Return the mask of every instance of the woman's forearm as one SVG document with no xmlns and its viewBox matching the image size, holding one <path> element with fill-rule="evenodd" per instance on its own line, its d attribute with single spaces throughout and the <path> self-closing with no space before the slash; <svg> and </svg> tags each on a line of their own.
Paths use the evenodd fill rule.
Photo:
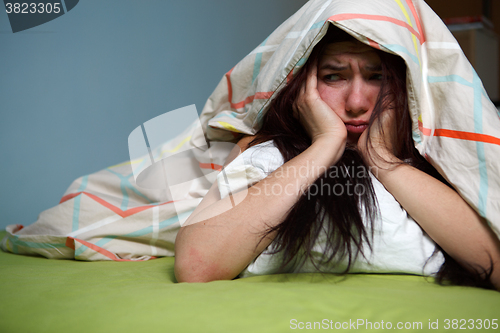
<svg viewBox="0 0 500 333">
<path fill-rule="evenodd" d="M 180 230 L 176 240 L 176 251 L 175 273 L 178 281 L 199 282 L 234 278 L 272 242 L 274 234 L 262 239 L 263 233 L 282 222 L 287 215 L 289 210 L 298 200 L 306 188 L 312 184 L 328 167 L 336 162 L 344 150 L 345 138 L 325 138 L 316 141 L 302 153 L 275 170 L 272 174 L 248 189 L 247 193 L 239 193 L 218 201 L 216 183 L 198 208 Z M 240 203 L 232 207 L 231 200 Z M 281 194 L 275 196 L 272 192 Z"/>
<path fill-rule="evenodd" d="M 417 169 L 404 163 L 395 167 L 387 165 L 383 168 L 375 169 L 376 176 L 386 188 L 434 241 L 456 260 L 466 267 L 477 269 L 490 269 L 492 262 L 494 265 L 494 270 L 491 279 L 496 288 L 500 290 L 500 248 L 498 240 L 482 218 L 461 198 L 459 194 L 438 180 Z"/>
<path fill-rule="evenodd" d="M 491 269 L 492 263 L 494 268 L 491 279 L 496 288 L 500 290 L 500 244 L 498 239 L 484 221 L 459 194 L 440 181 L 422 171 L 403 163 L 393 153 L 394 130 L 395 109 L 388 109 L 376 120 L 370 133 L 365 131 L 358 142 L 358 147 L 365 161 L 369 165 L 372 172 L 408 213 L 439 246 L 468 270 L 482 271 Z"/>
</svg>

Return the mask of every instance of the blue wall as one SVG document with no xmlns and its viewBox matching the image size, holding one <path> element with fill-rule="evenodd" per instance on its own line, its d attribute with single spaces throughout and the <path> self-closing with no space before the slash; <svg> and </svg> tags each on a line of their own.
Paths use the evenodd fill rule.
<svg viewBox="0 0 500 333">
<path fill-rule="evenodd" d="M 206 100 L 224 74 L 271 33 L 280 24 L 304 4 L 306 0 L 221 0 L 213 1 L 191 0 L 187 1 L 153 0 L 80 0 L 77 6 L 63 16 L 37 27 L 17 33 L 12 33 L 6 12 L 0 9 L 0 168 L 2 179 L 0 186 L 0 229 L 9 224 L 28 225 L 35 221 L 39 212 L 56 205 L 71 182 L 78 177 L 129 159 L 127 140 L 131 131 L 142 123 L 160 114 L 194 103 L 200 112 Z"/>
</svg>

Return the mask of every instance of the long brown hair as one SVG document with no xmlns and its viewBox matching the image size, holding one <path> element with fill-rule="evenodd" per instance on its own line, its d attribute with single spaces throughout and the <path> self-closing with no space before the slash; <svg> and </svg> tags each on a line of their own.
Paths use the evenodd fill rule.
<svg viewBox="0 0 500 333">
<path fill-rule="evenodd" d="M 344 153 L 340 160 L 319 178 L 315 182 L 293 206 L 282 223 L 268 229 L 263 237 L 276 231 L 272 252 L 282 254 L 281 272 L 292 262 L 299 267 L 309 258 L 319 271 L 324 264 L 335 264 L 347 259 L 346 274 L 359 255 L 363 255 L 363 242 L 370 248 L 373 235 L 366 229 L 363 221 L 367 221 L 368 230 L 373 230 L 373 222 L 379 213 L 376 197 L 368 171 L 369 169 L 355 146 L 347 145 Z M 293 117 L 293 105 L 312 65 L 320 56 L 326 46 L 331 43 L 355 39 L 345 32 L 330 25 L 327 35 L 314 47 L 308 60 L 301 70 L 288 82 L 272 101 L 269 109 L 262 119 L 262 126 L 249 146 L 272 140 L 286 162 L 300 154 L 311 145 L 311 139 L 299 121 Z M 449 185 L 429 163 L 416 150 L 413 143 L 406 84 L 406 66 L 402 58 L 388 53 L 376 50 L 382 61 L 382 79 L 380 92 L 369 122 L 368 132 L 376 120 L 387 107 L 395 108 L 396 112 L 393 147 L 395 157 L 427 173 Z M 449 280 L 457 284 L 477 285 L 483 287 L 493 287 L 489 281 L 492 270 L 470 272 L 464 269 L 453 259 L 445 253 L 445 261 L 437 275 L 437 282 Z M 321 258 L 317 262 L 313 257 L 312 250 L 316 241 L 322 232 L 326 232 L 326 244 Z M 361 193 L 343 191 L 339 194 L 331 189 L 343 188 L 363 188 Z"/>
</svg>

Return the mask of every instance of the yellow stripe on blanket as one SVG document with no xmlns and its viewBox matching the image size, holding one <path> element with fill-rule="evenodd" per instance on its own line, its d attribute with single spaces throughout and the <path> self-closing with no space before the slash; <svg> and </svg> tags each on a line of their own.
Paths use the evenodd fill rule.
<svg viewBox="0 0 500 333">
<path fill-rule="evenodd" d="M 410 27 L 414 28 L 413 27 L 410 16 L 408 14 L 404 6 L 401 2 L 400 0 L 395 0 L 398 5 L 402 11 Z M 419 54 L 418 49 L 418 45 L 416 40 L 416 36 L 413 34 L 412 33 L 412 38 L 416 53 L 417 58 L 419 62 L 419 66 L 421 67 L 421 63 Z M 419 18 L 415 17 L 415 21 L 416 20 Z"/>
<path fill-rule="evenodd" d="M 226 122 L 218 121 L 218 123 L 226 129 L 231 131 L 233 132 L 242 133 L 241 131 L 237 129 L 232 125 Z"/>
</svg>

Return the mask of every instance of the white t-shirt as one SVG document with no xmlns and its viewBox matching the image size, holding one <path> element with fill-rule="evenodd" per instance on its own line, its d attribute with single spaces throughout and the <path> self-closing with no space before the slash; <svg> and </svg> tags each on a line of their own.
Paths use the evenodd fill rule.
<svg viewBox="0 0 500 333">
<path fill-rule="evenodd" d="M 380 215 L 373 223 L 373 236 L 371 251 L 368 246 L 363 246 L 364 256 L 360 254 L 351 266 L 349 273 L 362 272 L 385 273 L 408 273 L 422 275 L 432 275 L 437 272 L 444 261 L 443 254 L 439 252 L 433 256 L 435 249 L 435 244 L 412 218 L 407 213 L 395 199 L 374 176 L 370 175 L 378 203 Z M 283 157 L 271 141 L 250 147 L 236 158 L 217 176 L 217 180 L 221 198 L 244 190 L 266 177 L 284 163 Z M 280 254 L 270 254 L 268 250 L 274 246 L 272 242 L 266 251 L 261 254 L 241 273 L 239 277 L 270 274 L 276 273 L 280 264 Z M 292 265 L 287 268 L 287 272 L 317 272 L 315 266 L 309 258 L 302 267 Z M 313 251 L 313 258 L 320 258 L 325 248 L 325 240 L 326 234 L 322 234 L 316 241 Z M 347 264 L 347 259 L 335 265 L 321 266 L 322 271 L 337 273 L 343 272 Z M 365 227 L 369 236 L 371 232 L 370 225 L 365 222 Z M 276 188 L 273 194 L 280 195 Z"/>
</svg>

